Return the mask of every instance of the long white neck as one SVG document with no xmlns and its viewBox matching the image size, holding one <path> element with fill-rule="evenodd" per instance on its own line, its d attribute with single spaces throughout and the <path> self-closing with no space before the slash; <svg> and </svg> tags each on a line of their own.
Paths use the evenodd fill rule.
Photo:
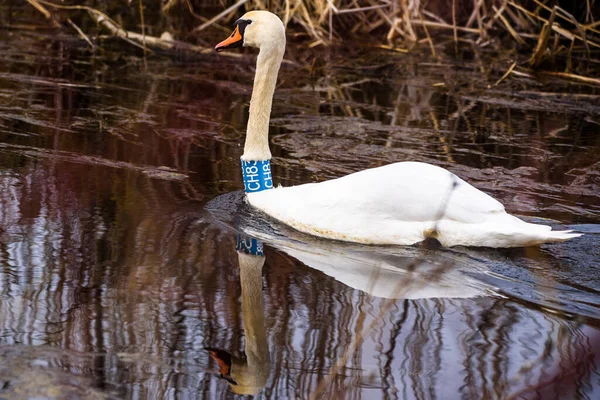
<svg viewBox="0 0 600 400">
<path fill-rule="evenodd" d="M 240 271 L 240 277 L 242 293 L 242 310 L 244 323 L 245 343 L 245 352 L 250 374 L 255 375 L 252 380 L 259 381 L 267 380 L 269 373 L 269 365 L 270 363 L 268 345 L 265 327 L 264 308 L 262 285 L 262 270 L 265 260 L 264 256 L 249 255 L 239 251 L 238 256 Z"/>
<path fill-rule="evenodd" d="M 275 89 L 277 77 L 282 60 L 285 48 L 285 37 L 282 42 L 274 43 L 270 46 L 266 46 L 260 50 L 257 60 L 257 64 L 249 112 L 249 118 L 247 127 L 246 138 L 242 159 L 246 161 L 262 161 L 269 160 L 271 157 L 269 146 L 269 123 L 272 105 L 273 96 Z"/>
</svg>

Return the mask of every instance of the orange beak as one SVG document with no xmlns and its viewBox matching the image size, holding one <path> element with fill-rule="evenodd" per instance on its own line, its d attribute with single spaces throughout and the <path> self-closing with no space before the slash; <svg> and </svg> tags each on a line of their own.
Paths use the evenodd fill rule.
<svg viewBox="0 0 600 400">
<path fill-rule="evenodd" d="M 220 377 L 237 386 L 237 382 L 230 376 L 231 371 L 231 367 L 233 363 L 232 356 L 226 351 L 214 348 L 205 348 L 208 350 L 209 354 L 217 363 L 219 367 Z"/>
<path fill-rule="evenodd" d="M 239 30 L 239 26 L 236 26 L 232 34 L 226 39 L 219 43 L 215 47 L 216 52 L 220 52 L 226 49 L 233 48 L 242 47 L 243 43 L 243 38 Z"/>
</svg>

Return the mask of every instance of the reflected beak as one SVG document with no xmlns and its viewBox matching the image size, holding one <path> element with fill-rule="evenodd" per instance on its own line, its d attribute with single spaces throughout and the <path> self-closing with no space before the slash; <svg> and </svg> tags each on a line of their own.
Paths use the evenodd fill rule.
<svg viewBox="0 0 600 400">
<path fill-rule="evenodd" d="M 226 39 L 219 43 L 215 47 L 216 52 L 220 52 L 226 49 L 242 47 L 243 43 L 243 38 L 239 30 L 239 26 L 236 26 L 232 34 Z"/>
<path fill-rule="evenodd" d="M 232 356 L 226 351 L 214 348 L 205 348 L 208 350 L 209 354 L 217 363 L 219 367 L 220 378 L 227 380 L 231 384 L 237 385 L 237 381 L 233 380 L 230 374 L 231 370 L 232 362 Z"/>
</svg>

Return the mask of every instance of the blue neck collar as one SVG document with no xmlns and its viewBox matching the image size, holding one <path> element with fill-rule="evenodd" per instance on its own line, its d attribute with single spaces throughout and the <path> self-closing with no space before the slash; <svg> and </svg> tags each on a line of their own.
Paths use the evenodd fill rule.
<svg viewBox="0 0 600 400">
<path fill-rule="evenodd" d="M 246 161 L 242 159 L 241 162 L 244 184 L 246 193 L 254 193 L 273 188 L 273 184 L 271 172 L 270 160 L 262 161 Z"/>
<path fill-rule="evenodd" d="M 262 256 L 264 255 L 263 250 L 263 242 L 251 237 L 247 236 L 243 234 L 238 234 L 237 238 L 236 247 L 236 251 L 251 255 Z"/>
</svg>

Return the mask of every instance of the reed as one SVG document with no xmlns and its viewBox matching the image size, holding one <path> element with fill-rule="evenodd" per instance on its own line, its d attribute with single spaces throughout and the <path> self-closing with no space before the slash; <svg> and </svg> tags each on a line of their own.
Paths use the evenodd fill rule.
<svg viewBox="0 0 600 400">
<path fill-rule="evenodd" d="M 589 59 L 600 54 L 600 21 L 592 1 L 579 2 L 552 0 L 336 0 L 240 0 L 194 30 L 205 30 L 212 23 L 228 24 L 247 10 L 267 8 L 280 16 L 289 30 L 307 39 L 311 47 L 362 38 L 380 47 L 396 48 L 411 50 L 418 48 L 421 43 L 435 54 L 435 43 L 451 37 L 457 52 L 459 43 L 470 43 L 480 47 L 493 46 L 516 48 L 521 52 L 530 52 L 529 66 L 534 68 L 561 57 L 565 58 L 568 69 L 574 64 L 574 58 L 582 57 Z"/>
<path fill-rule="evenodd" d="M 222 31 L 247 10 L 267 9 L 279 15 L 295 40 L 305 40 L 309 48 L 359 40 L 376 47 L 399 51 L 413 51 L 424 48 L 436 57 L 442 45 L 451 39 L 455 54 L 464 45 L 498 49 L 515 49 L 528 58 L 518 63 L 532 69 L 548 69 L 547 65 L 560 61 L 562 73 L 569 74 L 582 60 L 589 63 L 600 59 L 600 22 L 593 1 L 575 2 L 564 0 L 290 0 L 169 0 L 159 8 L 149 1 L 124 8 L 111 1 L 103 2 L 103 10 L 88 6 L 85 1 L 72 6 L 65 2 L 38 0 L 27 0 L 30 7 L 40 13 L 54 25 L 61 21 L 65 28 L 75 29 L 77 34 L 89 41 L 89 37 L 76 24 L 76 17 L 71 14 L 84 9 L 92 19 L 98 22 L 98 16 L 104 15 L 101 25 L 112 34 L 141 44 L 143 48 L 158 46 L 163 49 L 174 44 L 159 42 L 161 30 L 176 30 L 177 36 L 184 39 L 177 47 L 186 47 L 192 51 L 207 51 L 208 47 L 184 46 L 185 41 L 202 40 L 218 31 Z"/>
</svg>

